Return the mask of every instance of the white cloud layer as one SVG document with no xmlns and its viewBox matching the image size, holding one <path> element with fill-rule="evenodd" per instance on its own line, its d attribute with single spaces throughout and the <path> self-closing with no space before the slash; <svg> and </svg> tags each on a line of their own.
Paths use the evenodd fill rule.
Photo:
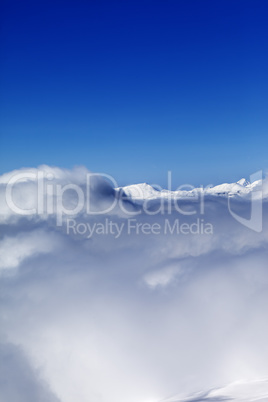
<svg viewBox="0 0 268 402">
<path fill-rule="evenodd" d="M 90 402 L 108 402 L 219 401 L 229 398 L 240 401 L 268 400 L 268 363 L 268 324 L 267 320 L 268 298 L 268 250 L 267 201 L 263 201 L 263 230 L 258 233 L 240 224 L 229 214 L 226 198 L 207 198 L 204 215 L 179 215 L 173 208 L 170 214 L 149 215 L 142 213 L 134 216 L 138 223 L 158 224 L 164 229 L 166 218 L 172 225 L 178 217 L 181 223 L 192 224 L 199 218 L 213 224 L 213 234 L 174 234 L 161 232 L 157 234 L 135 233 L 124 226 L 118 239 L 111 231 L 105 234 L 94 232 L 90 238 L 73 230 L 67 235 L 67 219 L 74 218 L 77 224 L 107 224 L 107 219 L 118 225 L 128 223 L 127 214 L 117 205 L 111 212 L 104 215 L 88 214 L 83 209 L 73 216 L 63 216 L 62 226 L 57 226 L 56 214 L 35 214 L 24 216 L 12 212 L 4 200 L 6 185 L 12 173 L 0 177 L 1 208 L 0 269 L 0 353 L 4 362 L 0 370 L 0 402 Z M 85 188 L 86 169 L 80 168 L 70 171 L 57 168 L 43 167 L 30 172 L 36 174 L 40 171 L 55 176 L 45 184 L 54 183 L 62 186 L 73 183 Z M 95 178 L 90 185 L 92 206 L 96 212 L 111 204 L 116 195 L 111 185 L 105 184 L 101 178 Z M 29 209 L 37 206 L 36 180 L 30 179 L 16 183 L 13 194 L 16 205 Z M 64 201 L 65 208 L 73 208 L 77 203 L 77 195 L 66 191 Z M 234 209 L 245 216 L 248 212 L 248 201 L 234 201 Z M 132 213 L 139 211 L 139 206 L 125 199 L 123 206 Z M 193 200 L 183 203 L 185 210 L 191 210 Z"/>
</svg>

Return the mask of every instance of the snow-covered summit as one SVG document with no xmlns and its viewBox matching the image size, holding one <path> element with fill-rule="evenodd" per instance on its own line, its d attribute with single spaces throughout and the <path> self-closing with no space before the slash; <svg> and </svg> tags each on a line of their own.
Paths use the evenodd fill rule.
<svg viewBox="0 0 268 402">
<path fill-rule="evenodd" d="M 135 184 L 127 186 L 115 188 L 117 189 L 115 190 L 124 194 L 129 198 L 135 200 L 142 200 L 164 198 L 183 198 L 194 197 L 198 194 L 202 193 L 203 195 L 220 196 L 245 196 L 249 194 L 254 190 L 259 189 L 261 183 L 261 179 L 252 183 L 248 182 L 244 177 L 237 182 L 233 183 L 225 183 L 218 185 L 214 186 L 200 187 L 189 189 L 184 189 L 182 187 L 175 191 L 168 190 L 162 189 L 157 190 L 152 186 L 146 183 Z"/>
<path fill-rule="evenodd" d="M 240 179 L 237 183 L 238 184 L 245 187 L 249 185 L 251 183 L 248 181 L 244 178 Z"/>
<path fill-rule="evenodd" d="M 139 184 L 135 184 L 123 187 L 118 188 L 117 190 L 123 190 L 124 194 L 128 197 L 136 199 L 157 198 L 159 197 L 159 191 L 155 190 L 152 186 L 146 183 L 141 183 Z"/>
</svg>

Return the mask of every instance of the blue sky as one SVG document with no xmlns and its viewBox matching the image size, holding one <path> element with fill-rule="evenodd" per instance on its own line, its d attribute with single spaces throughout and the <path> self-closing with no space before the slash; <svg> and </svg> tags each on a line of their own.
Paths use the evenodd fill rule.
<svg viewBox="0 0 268 402">
<path fill-rule="evenodd" d="M 266 1 L 229 0 L 209 1 L 178 0 L 170 1 L 55 1 L 13 2 L 4 0 L 1 11 L 1 77 L 0 173 L 17 168 L 45 164 L 67 167 L 84 164 L 92 171 L 110 173 L 121 184 L 145 181 L 165 186 L 167 171 L 172 170 L 174 185 L 190 183 L 195 185 L 237 180 L 258 170 L 267 168 L 268 86 L 267 73 L 268 69 L 268 5 Z"/>
</svg>

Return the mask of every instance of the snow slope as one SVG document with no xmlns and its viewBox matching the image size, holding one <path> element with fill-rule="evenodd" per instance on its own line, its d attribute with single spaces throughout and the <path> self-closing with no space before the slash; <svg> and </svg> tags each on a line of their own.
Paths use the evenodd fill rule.
<svg viewBox="0 0 268 402">
<path fill-rule="evenodd" d="M 213 389 L 206 392 L 202 392 L 185 397 L 177 396 L 163 400 L 162 402 L 203 402 L 210 401 L 216 402 L 225 401 L 248 402 L 268 402 L 268 379 L 260 379 L 262 380 L 248 381 L 237 381 L 220 388 Z"/>
<path fill-rule="evenodd" d="M 188 190 L 181 188 L 176 191 L 164 190 L 165 189 L 157 190 L 152 186 L 146 183 L 135 184 L 123 187 L 116 188 L 116 191 L 121 192 L 121 194 L 125 194 L 128 198 L 135 200 L 141 200 L 163 198 L 182 198 L 195 197 L 199 194 L 217 196 L 246 196 L 253 192 L 259 191 L 261 188 L 261 180 L 250 183 L 244 178 L 235 183 L 225 183 L 213 187 L 209 187 L 203 188 L 204 187 L 194 188 Z"/>
</svg>

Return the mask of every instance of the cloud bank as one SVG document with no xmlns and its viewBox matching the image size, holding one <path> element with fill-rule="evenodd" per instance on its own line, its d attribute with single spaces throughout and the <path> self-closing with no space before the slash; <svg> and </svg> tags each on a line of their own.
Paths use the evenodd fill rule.
<svg viewBox="0 0 268 402">
<path fill-rule="evenodd" d="M 223 197 L 206 197 L 204 215 L 195 200 L 181 200 L 181 209 L 190 212 L 196 209 L 196 214 L 179 214 L 173 204 L 163 203 L 164 213 L 153 213 L 159 209 L 160 201 L 155 201 L 149 205 L 150 214 L 144 212 L 140 205 L 123 195 L 120 201 L 112 183 L 94 175 L 87 188 L 87 170 L 83 168 L 68 170 L 44 166 L 39 168 L 8 173 L 0 178 L 1 211 L 0 266 L 0 352 L 3 362 L 0 372 L 0 401 L 121 402 L 191 401 L 254 400 L 268 398 L 268 356 L 267 337 L 268 280 L 267 263 L 268 252 L 267 201 L 263 200 L 262 211 L 263 231 L 256 232 L 239 223 L 229 212 L 227 199 Z M 12 186 L 12 200 L 19 209 L 28 211 L 42 207 L 38 201 L 38 181 L 42 180 L 45 207 L 40 213 L 18 214 L 11 209 L 6 200 L 7 185 L 15 173 L 23 176 Z M 246 218 L 250 214 L 249 200 L 233 199 L 232 209 Z M 83 197 L 71 188 L 65 188 L 64 194 L 55 190 L 71 184 L 79 186 L 84 195 L 90 189 L 90 215 L 85 209 Z M 212 231 L 202 232 L 202 226 L 210 223 Z M 121 234 L 116 237 L 116 225 L 122 228 Z M 158 225 L 159 231 L 150 232 L 152 225 Z M 66 213 L 59 217 L 59 204 Z M 177 223 L 181 231 L 176 233 Z M 183 223 L 188 230 L 182 230 Z M 165 227 L 175 228 L 173 232 Z"/>
</svg>

